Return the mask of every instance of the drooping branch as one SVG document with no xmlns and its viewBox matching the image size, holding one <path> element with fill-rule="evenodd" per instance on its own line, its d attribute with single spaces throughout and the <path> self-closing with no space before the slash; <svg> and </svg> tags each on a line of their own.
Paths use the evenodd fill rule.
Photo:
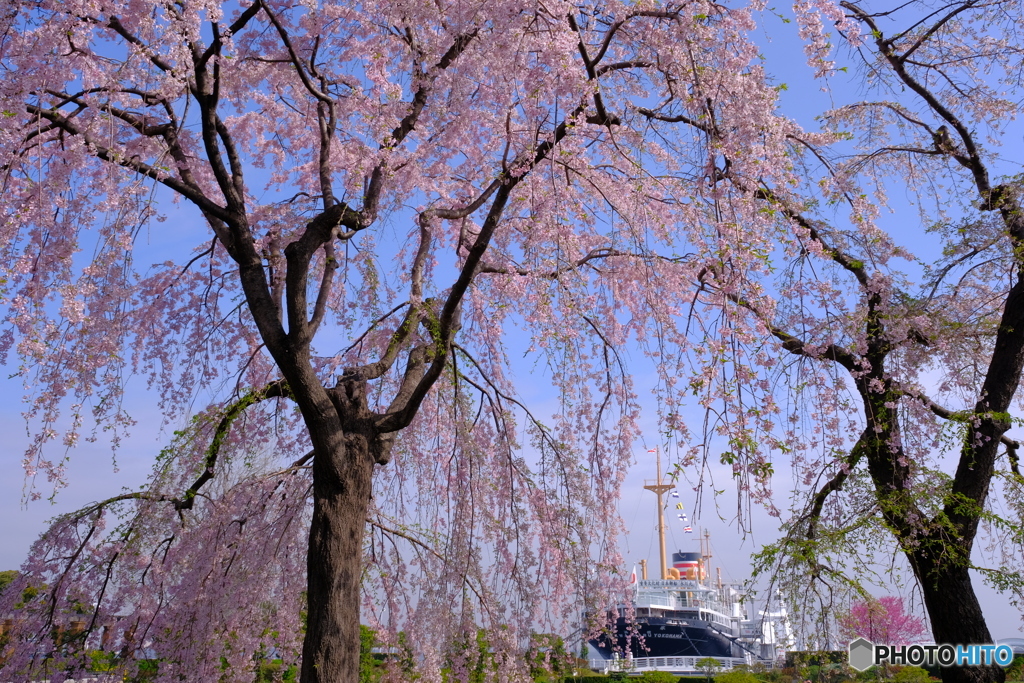
<svg viewBox="0 0 1024 683">
<path fill-rule="evenodd" d="M 987 169 L 981 159 L 980 152 L 967 125 L 948 108 L 935 94 L 908 71 L 906 58 L 923 43 L 917 43 L 901 55 L 893 45 L 899 37 L 886 38 L 874 18 L 855 3 L 844 0 L 840 4 L 871 30 L 874 41 L 880 55 L 884 57 L 894 73 L 905 85 L 913 91 L 941 118 L 954 128 L 965 147 L 967 163 L 961 162 L 970 169 L 980 196 L 987 202 L 991 202 L 992 189 Z M 944 24 L 958 14 L 972 7 L 976 3 L 966 2 L 925 32 L 924 36 L 930 36 Z"/>
<path fill-rule="evenodd" d="M 643 256 L 609 247 L 598 247 L 592 249 L 585 255 L 566 265 L 547 271 L 534 271 L 520 267 L 512 268 L 497 266 L 483 262 L 478 270 L 480 274 L 500 274 L 505 275 L 514 274 L 526 277 L 534 277 L 552 280 L 556 280 L 564 274 L 574 271 L 591 262 L 619 256 L 642 258 L 654 258 L 649 256 Z"/>
<path fill-rule="evenodd" d="M 288 54 L 289 59 L 305 90 L 317 101 L 316 108 L 318 131 L 320 137 L 318 155 L 318 177 L 324 211 L 330 208 L 336 203 L 333 186 L 331 168 L 331 147 L 337 125 L 336 101 L 326 93 L 326 88 L 320 88 L 313 82 L 316 77 L 316 69 L 314 58 L 310 58 L 308 70 L 312 73 L 307 73 L 307 66 L 297 53 L 287 31 L 276 14 L 264 1 L 260 0 L 253 5 L 263 7 L 267 15 L 277 32 Z"/>
<path fill-rule="evenodd" d="M 424 398 L 444 368 L 451 343 L 459 325 L 459 312 L 463 298 L 477 274 L 478 267 L 503 214 L 512 190 L 524 176 L 509 178 L 497 190 L 481 230 L 464 260 L 458 277 L 450 290 L 437 317 L 429 322 L 431 338 L 430 361 L 415 384 L 407 394 L 401 391 L 377 425 L 382 432 L 397 431 L 410 423 Z M 410 367 L 418 375 L 420 364 L 426 361 L 427 348 L 423 348 L 423 354 L 410 355 Z M 411 379 L 412 375 L 407 371 L 406 377 Z"/>
<path fill-rule="evenodd" d="M 179 510 L 187 510 L 193 507 L 195 498 L 202 487 L 216 476 L 216 466 L 221 447 L 233 422 L 249 407 L 270 398 L 284 397 L 288 395 L 288 385 L 282 380 L 277 380 L 258 390 L 249 391 L 240 399 L 224 410 L 207 449 L 203 470 L 195 481 L 175 503 L 175 508 Z"/>
<path fill-rule="evenodd" d="M 392 131 L 391 140 L 383 142 L 381 147 L 390 147 L 400 144 L 412 132 L 423 112 L 434 84 L 438 76 L 449 67 L 462 55 L 479 33 L 478 29 L 473 30 L 456 36 L 449 48 L 433 67 L 425 71 L 419 71 L 416 75 L 419 83 L 414 94 L 407 113 Z M 411 30 L 407 33 L 410 37 L 410 46 L 417 55 L 421 54 L 416 46 Z"/>
<path fill-rule="evenodd" d="M 156 168 L 136 157 L 127 157 L 103 144 L 93 136 L 78 127 L 72 119 L 64 116 L 58 111 L 29 104 L 25 108 L 29 114 L 51 122 L 57 128 L 68 134 L 80 137 L 99 159 L 130 170 L 140 175 L 156 181 L 175 191 L 196 205 L 202 211 L 223 221 L 228 221 L 232 217 L 229 211 L 211 200 L 197 188 Z M 224 239 L 230 241 L 226 234 Z"/>
<path fill-rule="evenodd" d="M 386 525 L 372 518 L 367 518 L 366 523 L 373 527 L 388 535 L 403 539 L 418 548 L 427 552 L 434 557 L 443 562 L 448 560 L 431 546 L 412 535 L 395 528 Z M 464 585 L 472 591 L 478 600 L 484 601 L 480 590 L 471 580 L 465 572 L 461 572 L 460 577 Z"/>
<path fill-rule="evenodd" d="M 816 492 L 812 498 L 810 508 L 800 519 L 807 524 L 805 535 L 809 541 L 814 541 L 824 506 L 829 496 L 841 490 L 846 481 L 859 463 L 864 452 L 862 445 L 868 436 L 865 432 L 847 455 L 842 459 L 837 472 L 822 486 Z"/>
<path fill-rule="evenodd" d="M 541 438 L 554 452 L 558 452 L 558 444 L 549 431 L 525 404 L 514 397 L 501 390 L 475 357 L 466 349 L 454 343 L 452 349 L 457 351 L 473 365 L 489 389 L 480 386 L 464 375 L 460 375 L 460 380 L 465 381 L 478 390 L 496 409 L 495 413 L 501 414 L 504 410 L 503 401 L 515 406 L 521 410 L 529 421 L 536 427 Z"/>
<path fill-rule="evenodd" d="M 920 34 L 919 38 L 908 48 L 904 50 L 900 58 L 903 62 L 908 60 L 911 54 L 923 45 L 944 26 L 964 12 L 974 8 L 978 5 L 977 0 L 970 0 L 954 5 L 953 9 Z M 894 43 L 910 33 L 923 23 L 930 20 L 938 10 L 917 22 L 904 31 L 889 39 L 889 43 Z"/>
<path fill-rule="evenodd" d="M 784 350 L 794 355 L 814 360 L 822 359 L 834 361 L 850 372 L 856 372 L 861 366 L 860 357 L 843 346 L 833 343 L 823 346 L 810 345 L 802 339 L 778 326 L 752 302 L 744 298 L 740 294 L 721 290 L 722 294 L 733 303 L 751 312 L 767 328 L 771 335 L 780 341 Z M 708 287 L 710 283 L 702 276 L 701 284 Z"/>
</svg>

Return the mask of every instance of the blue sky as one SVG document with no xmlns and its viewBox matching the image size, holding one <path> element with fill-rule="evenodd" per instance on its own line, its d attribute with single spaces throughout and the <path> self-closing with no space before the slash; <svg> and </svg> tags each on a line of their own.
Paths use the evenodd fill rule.
<svg viewBox="0 0 1024 683">
<path fill-rule="evenodd" d="M 126 440 L 116 458 L 117 472 L 107 443 L 82 443 L 72 455 L 68 465 L 70 486 L 59 493 L 54 503 L 44 500 L 24 504 L 24 483 L 20 463 L 27 437 L 25 424 L 21 417 L 23 392 L 20 379 L 3 377 L 0 404 L 0 427 L 5 435 L 0 461 L 0 517 L 5 520 L 0 535 L 0 569 L 17 568 L 49 517 L 78 508 L 88 502 L 117 493 L 123 488 L 135 488 L 144 482 L 156 453 L 169 441 L 169 433 L 179 425 L 163 425 L 154 397 L 146 393 L 143 381 L 137 379 L 127 399 L 139 424 L 132 437 Z M 732 524 L 736 497 L 730 490 L 714 503 L 707 497 L 701 510 L 694 510 L 694 494 L 681 485 L 682 498 L 694 527 L 711 529 L 716 566 L 722 567 L 725 579 L 742 581 L 750 574 L 749 556 L 763 544 L 777 538 L 777 521 L 754 508 L 751 533 L 744 538 Z M 763 42 L 767 68 L 789 87 L 781 95 L 784 110 L 799 119 L 806 127 L 814 126 L 813 115 L 835 104 L 834 97 L 807 80 L 802 50 L 795 36 L 796 26 L 766 14 Z M 628 565 L 645 558 L 657 561 L 653 495 L 641 489 L 645 479 L 654 479 L 653 454 L 648 455 L 645 449 L 658 445 L 653 416 L 649 426 L 650 441 L 636 447 L 637 461 L 626 482 L 620 510 L 630 531 L 622 546 Z M 1024 636 L 1019 613 L 997 593 L 975 581 L 994 638 Z M 189 230 L 180 230 L 169 236 L 164 232 L 150 233 L 139 253 L 164 261 L 164 250 L 181 248 Z M 670 545 L 696 549 L 697 534 L 685 535 L 670 514 Z M 1019 159 L 1024 158 L 1024 144 L 1018 135 L 1006 152 L 1009 170 L 1020 168 Z M 786 469 L 779 467 L 776 487 L 784 497 Z M 831 83 L 841 91 L 845 77 L 839 75 Z M 907 244 L 913 250 L 928 249 L 926 244 Z M 45 481 L 37 486 L 44 496 L 49 492 Z M 1017 429 L 1010 436 L 1024 438 L 1023 430 Z"/>
</svg>

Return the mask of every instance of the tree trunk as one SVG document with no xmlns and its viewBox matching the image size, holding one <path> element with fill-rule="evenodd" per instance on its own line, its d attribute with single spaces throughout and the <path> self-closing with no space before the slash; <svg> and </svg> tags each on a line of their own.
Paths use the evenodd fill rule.
<svg viewBox="0 0 1024 683">
<path fill-rule="evenodd" d="M 979 602 L 973 588 L 966 561 L 933 561 L 922 548 L 908 554 L 923 594 L 926 608 L 932 625 L 933 636 L 937 644 L 987 644 L 992 642 Z M 942 683 L 1005 683 L 1005 671 L 1002 667 L 994 666 L 952 666 L 941 668 Z M 969 556 L 970 549 L 961 549 Z"/>
<path fill-rule="evenodd" d="M 365 523 L 370 497 L 374 461 L 370 449 L 371 440 L 357 433 L 343 434 L 336 421 L 325 420 L 314 433 L 313 424 L 310 430 L 316 453 L 313 466 L 313 485 L 314 507 L 310 529 L 307 561 L 308 613 L 300 679 L 302 683 L 357 683 L 359 679 L 360 633 L 359 609 Z"/>
</svg>

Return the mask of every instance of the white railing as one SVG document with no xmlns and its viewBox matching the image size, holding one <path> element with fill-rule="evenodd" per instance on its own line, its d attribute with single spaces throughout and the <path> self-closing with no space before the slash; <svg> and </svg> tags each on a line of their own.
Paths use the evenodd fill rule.
<svg viewBox="0 0 1024 683">
<path fill-rule="evenodd" d="M 589 668 L 606 673 L 613 671 L 621 671 L 641 673 L 645 671 L 667 671 L 685 673 L 703 673 L 696 665 L 697 661 L 708 658 L 704 657 L 685 656 L 681 657 L 653 657 L 612 659 L 608 660 L 598 659 L 589 660 Z M 745 658 L 730 657 L 713 657 L 719 664 L 722 670 L 729 670 L 739 665 L 743 665 L 748 663 Z"/>
</svg>

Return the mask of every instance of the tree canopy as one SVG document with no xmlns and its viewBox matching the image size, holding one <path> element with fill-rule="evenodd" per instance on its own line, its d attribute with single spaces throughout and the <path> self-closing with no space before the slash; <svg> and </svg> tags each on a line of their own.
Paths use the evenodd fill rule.
<svg viewBox="0 0 1024 683">
<path fill-rule="evenodd" d="M 52 449 L 106 431 L 116 440 L 133 422 L 123 394 L 128 376 L 142 375 L 168 419 L 186 422 L 156 462 L 149 484 L 60 518 L 35 547 L 18 580 L 47 588 L 19 611 L 2 670 L 6 678 L 73 674 L 85 665 L 87 645 L 105 638 L 128 666 L 144 652 L 160 657 L 160 679 L 251 680 L 254 660 L 271 650 L 300 665 L 302 682 L 359 680 L 360 610 L 386 648 L 405 630 L 423 680 L 470 675 L 458 659 L 484 626 L 505 676 L 529 675 L 517 651 L 533 631 L 552 631 L 609 602 L 621 571 L 613 509 L 646 406 L 681 469 L 727 465 L 742 497 L 780 515 L 771 480 L 778 458 L 791 458 L 800 495 L 786 538 L 760 558 L 825 600 L 851 577 L 837 562 L 894 537 L 918 581 L 937 641 L 990 641 L 968 574 L 978 525 L 990 522 L 1011 555 L 989 574 L 1018 596 L 1020 486 L 1016 442 L 1006 436 L 1024 356 L 1021 183 L 998 175 L 999 135 L 1020 105 L 1019 1 L 908 3 L 896 9 L 852 2 L 796 2 L 794 12 L 817 88 L 840 82 L 834 58 L 852 59 L 861 101 L 840 93 L 812 131 L 787 115 L 756 40 L 772 14 L 756 6 L 657 2 L 255 2 L 12 0 L 0 14 L 0 242 L 5 329 L 0 351 L 19 354 L 35 436 L 25 467 L 60 486 L 65 474 Z M 179 235 L 191 245 L 153 265 L 138 262 L 145 234 Z M 89 617 L 79 642 L 47 646 L 51 629 L 73 612 Z M 999 671 L 945 670 L 948 680 L 997 680 Z M 541 408 L 526 395 L 543 378 L 558 400 Z M 641 401 L 632 372 L 653 366 L 654 385 Z M 888 230 L 885 208 L 900 212 L 901 232 Z M 913 206 L 888 201 L 895 187 Z M 914 255 L 925 238 L 940 248 Z"/>
<path fill-rule="evenodd" d="M 841 637 L 850 641 L 863 637 L 874 643 L 898 645 L 915 643 L 927 634 L 924 620 L 905 611 L 903 598 L 895 596 L 884 596 L 876 599 L 861 600 L 852 604 L 847 612 L 839 615 L 837 620 L 841 629 Z"/>
</svg>

